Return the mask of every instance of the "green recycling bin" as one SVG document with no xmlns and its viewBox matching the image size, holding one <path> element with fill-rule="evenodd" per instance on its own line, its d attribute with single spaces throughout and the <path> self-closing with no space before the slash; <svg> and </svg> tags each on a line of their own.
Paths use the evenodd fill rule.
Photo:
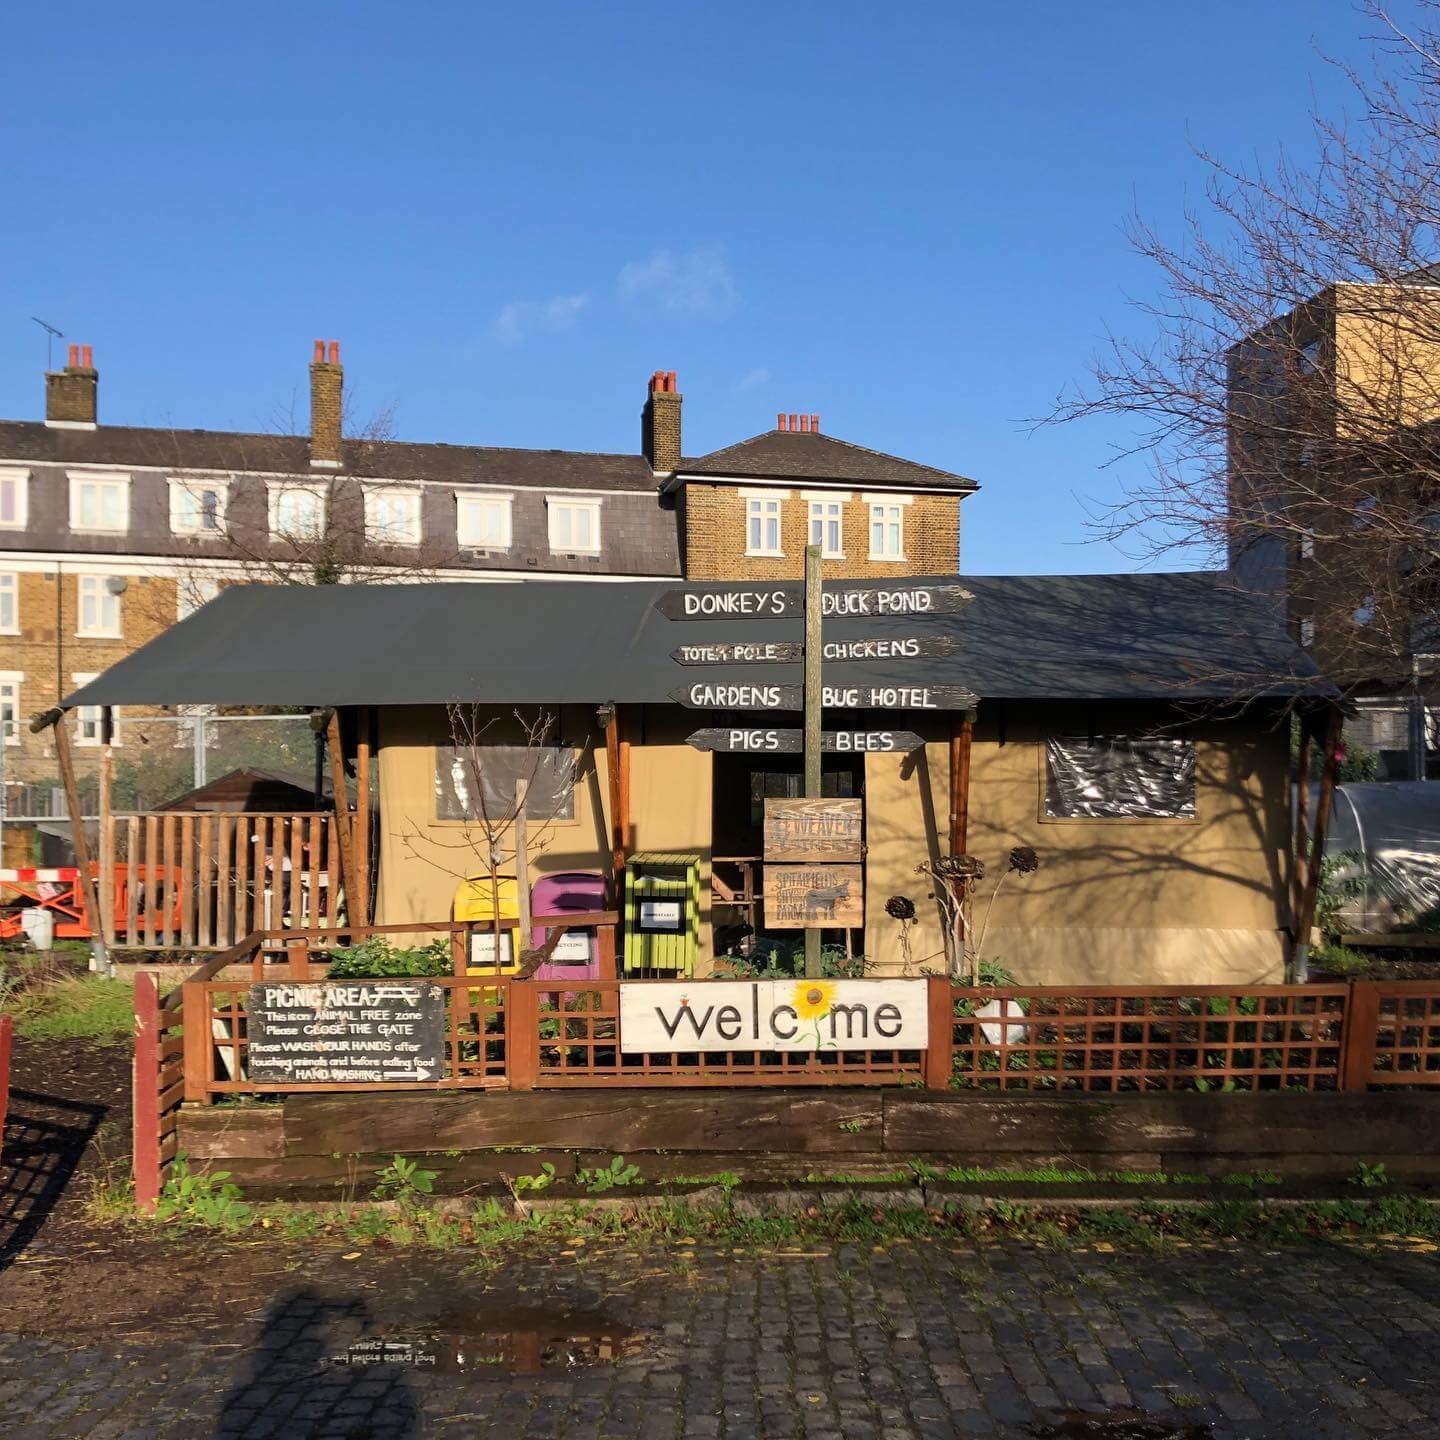
<svg viewBox="0 0 1440 1440">
<path fill-rule="evenodd" d="M 639 852 L 629 858 L 624 877 L 624 975 L 629 976 L 691 977 L 698 950 L 700 902 L 700 855 L 664 852 Z"/>
</svg>

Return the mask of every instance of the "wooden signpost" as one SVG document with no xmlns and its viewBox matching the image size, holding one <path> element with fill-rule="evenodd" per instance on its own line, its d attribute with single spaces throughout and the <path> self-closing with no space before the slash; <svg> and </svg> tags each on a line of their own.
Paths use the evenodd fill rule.
<svg viewBox="0 0 1440 1440">
<path fill-rule="evenodd" d="M 766 864 L 764 871 L 764 910 L 766 926 L 777 928 L 800 928 L 817 932 L 822 929 L 858 927 L 864 924 L 862 865 L 856 864 L 812 865 L 786 864 Z"/>
<path fill-rule="evenodd" d="M 750 753 L 793 754 L 803 752 L 803 732 L 799 729 L 751 728 L 711 728 L 694 731 L 686 740 L 693 748 L 716 753 Z M 908 753 L 921 747 L 924 741 L 917 733 L 908 731 L 847 731 L 822 731 L 821 753 Z"/>
<path fill-rule="evenodd" d="M 865 709 L 970 710 L 978 704 L 978 696 L 961 686 L 891 685 L 821 685 L 818 702 L 823 709 Z M 692 709 L 803 710 L 804 692 L 800 685 L 695 681 L 670 691 L 670 698 Z"/>
<path fill-rule="evenodd" d="M 974 597 L 960 584 L 922 581 L 879 586 L 862 586 L 839 583 L 826 588 L 820 601 L 824 618 L 917 616 L 959 613 Z M 732 584 L 705 590 L 679 590 L 667 592 L 656 604 L 661 613 L 674 620 L 753 619 L 796 619 L 804 616 L 804 591 L 793 585 L 760 585 Z"/>
<path fill-rule="evenodd" d="M 764 804 L 764 831 L 763 852 L 765 861 L 860 862 L 864 852 L 863 802 L 858 798 L 800 799 L 767 798 Z"/>
</svg>

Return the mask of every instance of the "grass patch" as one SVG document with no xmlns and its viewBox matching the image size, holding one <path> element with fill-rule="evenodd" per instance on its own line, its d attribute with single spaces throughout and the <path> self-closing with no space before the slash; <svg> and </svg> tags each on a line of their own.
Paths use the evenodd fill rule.
<svg viewBox="0 0 1440 1440">
<path fill-rule="evenodd" d="M 131 981 L 89 974 L 70 975 L 48 984 L 29 984 L 17 992 L 12 1003 L 16 1034 L 30 1040 L 85 1039 L 104 1046 L 128 1043 L 134 1035 L 134 993 Z"/>
</svg>

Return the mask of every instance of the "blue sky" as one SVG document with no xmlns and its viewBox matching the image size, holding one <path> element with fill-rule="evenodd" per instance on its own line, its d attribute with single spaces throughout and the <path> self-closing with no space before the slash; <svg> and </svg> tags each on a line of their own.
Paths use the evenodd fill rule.
<svg viewBox="0 0 1440 1440">
<path fill-rule="evenodd" d="M 1106 330 L 1139 328 L 1126 303 L 1155 285 L 1121 234 L 1131 208 L 1168 224 L 1203 183 L 1189 146 L 1199 141 L 1239 160 L 1308 148 L 1310 106 L 1343 104 L 1345 87 L 1316 51 L 1357 58 L 1368 23 L 1341 0 L 1065 3 L 763 3 L 339 3 L 136 4 L 15 8 L 0 61 L 0 145 L 7 203 L 0 234 L 0 416 L 39 417 L 46 346 L 33 314 L 96 348 L 103 422 L 265 430 L 307 415 L 306 366 L 314 337 L 339 337 L 356 409 L 363 416 L 392 405 L 400 439 L 633 451 L 646 378 L 657 367 L 679 372 L 687 453 L 701 453 L 773 425 L 777 409 L 819 412 L 827 432 L 974 476 L 985 488 L 966 504 L 965 568 L 975 573 L 1130 569 L 1138 562 L 1087 537 L 1084 502 L 1113 496 L 1119 475 L 1103 465 L 1128 434 L 1111 422 L 1033 432 L 1027 422 L 1079 377 Z"/>
</svg>

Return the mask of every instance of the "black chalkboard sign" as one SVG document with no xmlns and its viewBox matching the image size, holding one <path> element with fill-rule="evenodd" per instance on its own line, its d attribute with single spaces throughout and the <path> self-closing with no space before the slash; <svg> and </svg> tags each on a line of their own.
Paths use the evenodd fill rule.
<svg viewBox="0 0 1440 1440">
<path fill-rule="evenodd" d="M 249 1079 L 263 1084 L 370 1083 L 425 1082 L 444 1077 L 444 987 L 421 981 L 373 979 L 325 983 L 263 982 L 251 986 L 247 997 Z"/>
</svg>

